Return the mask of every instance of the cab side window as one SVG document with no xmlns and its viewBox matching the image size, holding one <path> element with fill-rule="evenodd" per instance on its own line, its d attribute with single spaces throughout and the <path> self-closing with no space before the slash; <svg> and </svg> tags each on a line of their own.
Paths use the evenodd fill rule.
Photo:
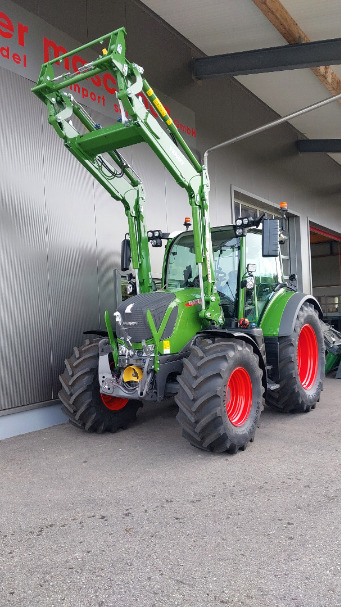
<svg viewBox="0 0 341 607">
<path fill-rule="evenodd" d="M 178 240 L 178 242 L 174 244 L 169 254 L 167 269 L 167 287 L 174 290 L 188 287 L 199 286 L 198 277 L 198 269 L 195 256 L 193 240 L 193 235 L 185 235 Z"/>
</svg>

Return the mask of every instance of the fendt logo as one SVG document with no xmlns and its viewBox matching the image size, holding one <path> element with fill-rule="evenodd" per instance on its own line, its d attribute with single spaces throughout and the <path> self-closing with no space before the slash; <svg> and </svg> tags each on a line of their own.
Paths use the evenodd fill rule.
<svg viewBox="0 0 341 607">
<path fill-rule="evenodd" d="M 135 304 L 133 303 L 132 303 L 128 305 L 125 310 L 126 313 L 132 313 L 132 308 L 133 308 Z"/>
</svg>

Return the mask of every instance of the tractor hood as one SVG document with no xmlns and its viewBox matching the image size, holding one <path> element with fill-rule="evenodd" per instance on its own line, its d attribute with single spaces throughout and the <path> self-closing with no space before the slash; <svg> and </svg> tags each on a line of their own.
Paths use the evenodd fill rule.
<svg viewBox="0 0 341 607">
<path fill-rule="evenodd" d="M 117 337 L 126 340 L 128 335 L 131 343 L 140 343 L 144 340 L 149 340 L 153 338 L 147 318 L 147 310 L 149 310 L 153 319 L 156 329 L 158 332 L 166 312 L 170 305 L 175 302 L 176 297 L 174 293 L 157 291 L 150 293 L 143 293 L 132 297 L 122 303 L 118 308 L 119 316 L 117 316 L 116 329 Z M 162 340 L 167 339 L 172 335 L 177 318 L 178 312 L 178 308 L 176 304 L 170 314 L 161 338 Z"/>
</svg>

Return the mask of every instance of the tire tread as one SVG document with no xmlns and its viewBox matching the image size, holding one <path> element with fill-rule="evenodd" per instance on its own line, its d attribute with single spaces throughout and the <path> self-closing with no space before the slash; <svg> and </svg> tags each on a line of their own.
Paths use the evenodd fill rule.
<svg viewBox="0 0 341 607">
<path fill-rule="evenodd" d="M 182 429 L 183 436 L 193 445 L 202 449 L 219 453 L 225 452 L 234 453 L 240 449 L 244 449 L 247 443 L 252 440 L 258 423 L 263 401 L 262 372 L 259 365 L 259 359 L 249 344 L 238 339 L 225 340 L 219 339 L 203 339 L 192 347 L 188 360 L 184 361 L 183 371 L 178 381 L 180 387 L 175 399 L 179 409 L 177 419 Z M 226 371 L 237 353 L 241 360 L 246 358 L 254 371 L 258 394 L 258 400 L 252 414 L 255 418 L 248 420 L 248 429 L 244 434 L 237 431 L 233 434 L 223 421 L 222 400 L 225 404 L 224 380 L 226 382 Z"/>
<path fill-rule="evenodd" d="M 97 376 L 98 362 L 98 352 L 99 338 L 91 342 L 88 338 L 81 347 L 74 347 L 72 356 L 65 361 L 65 371 L 60 375 L 61 389 L 58 395 L 62 403 L 62 411 L 66 414 L 73 425 L 88 432 L 113 432 L 126 427 L 135 420 L 137 412 L 142 405 L 140 401 L 129 400 L 123 409 L 116 411 L 108 410 L 101 400 Z"/>
</svg>

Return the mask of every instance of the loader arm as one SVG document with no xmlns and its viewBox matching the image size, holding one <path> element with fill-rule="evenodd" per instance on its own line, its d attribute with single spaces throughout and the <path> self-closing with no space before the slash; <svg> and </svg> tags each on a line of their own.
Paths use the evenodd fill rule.
<svg viewBox="0 0 341 607">
<path fill-rule="evenodd" d="M 139 293 L 152 291 L 151 270 L 147 236 L 143 212 L 145 198 L 142 183 L 131 167 L 124 161 L 118 149 L 143 142 L 149 145 L 179 185 L 186 190 L 192 211 L 195 253 L 198 266 L 202 303 L 201 318 L 219 324 L 223 323 L 215 283 L 208 206 L 209 181 L 206 168 L 199 163 L 184 140 L 161 102 L 143 76 L 143 69 L 134 63 L 129 62 L 125 56 L 125 28 L 120 28 L 107 35 L 43 64 L 37 84 L 32 90 L 48 107 L 49 122 L 55 129 L 69 150 L 115 199 L 123 203 L 128 220 L 132 254 L 132 263 L 137 273 Z M 85 79 L 93 78 L 101 72 L 110 72 L 117 82 L 117 97 L 121 110 L 121 121 L 103 128 L 94 122 L 81 105 L 65 89 Z M 93 46 L 105 43 L 106 47 L 102 49 L 102 55 L 79 68 L 78 72 L 68 72 L 56 75 L 55 67 L 72 56 Z M 145 94 L 166 127 L 166 131 L 141 101 L 141 94 Z M 81 134 L 72 122 L 74 115 L 88 131 Z M 102 156 L 105 152 L 119 168 L 119 172 Z"/>
</svg>

